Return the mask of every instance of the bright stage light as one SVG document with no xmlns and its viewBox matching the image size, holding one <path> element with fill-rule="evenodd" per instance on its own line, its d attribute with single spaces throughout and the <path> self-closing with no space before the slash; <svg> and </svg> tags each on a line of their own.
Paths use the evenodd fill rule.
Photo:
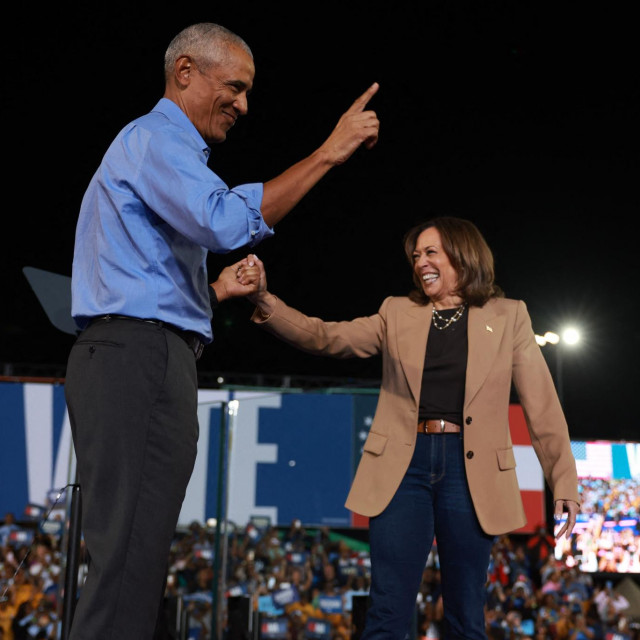
<svg viewBox="0 0 640 640">
<path fill-rule="evenodd" d="M 580 334 L 578 330 L 573 327 L 569 327 L 563 331 L 562 336 L 563 341 L 569 345 L 573 345 L 577 344 L 580 340 Z"/>
</svg>

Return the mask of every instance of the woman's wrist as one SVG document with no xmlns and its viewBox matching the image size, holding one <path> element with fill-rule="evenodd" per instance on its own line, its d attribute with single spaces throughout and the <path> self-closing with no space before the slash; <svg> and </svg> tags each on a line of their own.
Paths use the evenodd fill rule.
<svg viewBox="0 0 640 640">
<path fill-rule="evenodd" d="M 249 296 L 249 300 L 255 305 L 262 320 L 267 320 L 272 314 L 275 309 L 277 297 L 265 290 L 251 295 Z"/>
</svg>

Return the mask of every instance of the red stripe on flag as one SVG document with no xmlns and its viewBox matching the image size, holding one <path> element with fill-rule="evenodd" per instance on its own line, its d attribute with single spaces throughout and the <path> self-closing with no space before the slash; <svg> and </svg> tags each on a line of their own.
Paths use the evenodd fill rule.
<svg viewBox="0 0 640 640">
<path fill-rule="evenodd" d="M 523 527 L 514 531 L 513 533 L 526 534 L 534 533 L 540 528 L 546 528 L 546 517 L 544 492 L 536 491 L 531 491 L 521 490 L 521 495 L 527 519 L 527 524 Z"/>
<path fill-rule="evenodd" d="M 521 495 L 527 520 L 527 524 L 514 532 L 523 534 L 534 533 L 541 527 L 546 527 L 545 491 L 539 491 L 525 490 L 521 489 Z M 509 407 L 509 424 L 512 442 L 516 446 L 532 446 L 522 407 L 518 404 L 511 404 Z"/>
<path fill-rule="evenodd" d="M 351 526 L 359 528 L 368 528 L 369 524 L 369 518 L 365 516 L 351 512 Z"/>
<path fill-rule="evenodd" d="M 524 415 L 522 408 L 519 404 L 511 404 L 509 407 L 508 419 L 512 441 L 513 445 L 531 446 L 531 442 Z"/>
</svg>

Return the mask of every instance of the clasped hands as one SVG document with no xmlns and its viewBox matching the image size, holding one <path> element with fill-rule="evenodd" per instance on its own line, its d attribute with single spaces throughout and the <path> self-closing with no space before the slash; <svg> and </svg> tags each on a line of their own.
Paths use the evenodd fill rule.
<svg viewBox="0 0 640 640">
<path fill-rule="evenodd" d="M 216 281 L 211 284 L 215 291 L 219 302 L 234 297 L 247 297 L 257 304 L 260 293 L 266 292 L 266 274 L 263 263 L 259 260 L 255 254 L 250 254 L 244 259 L 224 268 L 220 273 Z"/>
</svg>

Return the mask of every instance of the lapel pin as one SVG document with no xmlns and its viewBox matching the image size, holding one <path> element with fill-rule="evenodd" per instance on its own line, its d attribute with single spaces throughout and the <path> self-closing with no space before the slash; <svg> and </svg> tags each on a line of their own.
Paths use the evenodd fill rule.
<svg viewBox="0 0 640 640">
<path fill-rule="evenodd" d="M 493 332 L 492 326 L 491 328 L 489 325 L 485 325 L 486 330 L 490 332 Z"/>
</svg>

